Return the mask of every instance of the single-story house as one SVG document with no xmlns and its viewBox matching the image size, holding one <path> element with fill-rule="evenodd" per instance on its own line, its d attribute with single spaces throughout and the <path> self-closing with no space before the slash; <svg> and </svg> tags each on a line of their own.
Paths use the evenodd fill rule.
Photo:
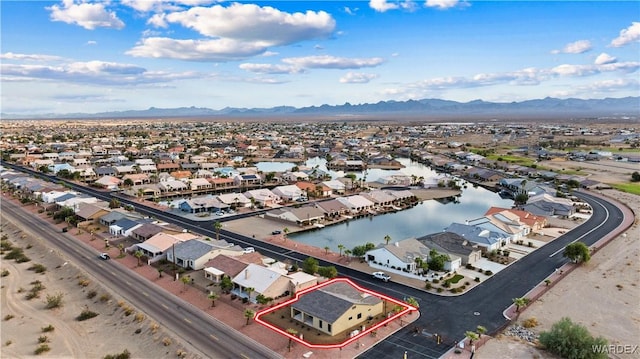
<svg viewBox="0 0 640 359">
<path fill-rule="evenodd" d="M 289 201 L 295 201 L 301 198 L 305 197 L 305 193 L 296 185 L 286 185 L 282 186 L 278 186 L 271 190 L 273 193 L 283 199 Z"/>
<path fill-rule="evenodd" d="M 256 296 L 261 294 L 266 297 L 275 298 L 279 297 L 292 290 L 290 280 L 286 275 L 288 270 L 283 270 L 273 267 L 266 267 L 255 264 L 250 264 L 240 273 L 231 279 L 234 285 L 233 293 L 241 297 L 248 298 L 251 302 L 256 302 Z M 252 288 L 252 291 L 247 291 L 247 288 Z"/>
<path fill-rule="evenodd" d="M 427 247 L 436 251 L 441 254 L 446 254 L 450 256 L 456 256 L 461 258 L 461 265 L 465 265 L 469 264 L 474 265 L 481 257 L 482 252 L 480 248 L 477 244 L 472 243 L 456 233 L 448 232 L 441 232 L 424 236 L 416 239 Z"/>
<path fill-rule="evenodd" d="M 384 313 L 384 304 L 381 298 L 363 293 L 356 288 L 345 282 L 336 282 L 304 294 L 295 302 L 291 304 L 291 317 L 297 321 L 332 336 L 336 336 L 354 328 L 360 328 L 362 324 L 376 316 Z"/>
</svg>

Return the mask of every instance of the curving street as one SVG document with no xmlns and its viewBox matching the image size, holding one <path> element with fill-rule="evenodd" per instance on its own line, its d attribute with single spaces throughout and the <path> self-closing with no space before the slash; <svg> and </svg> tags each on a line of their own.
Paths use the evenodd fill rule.
<svg viewBox="0 0 640 359">
<path fill-rule="evenodd" d="M 512 264 L 509 268 L 499 272 L 464 295 L 453 297 L 436 295 L 391 282 L 384 283 L 371 280 L 370 274 L 356 271 L 347 267 L 321 261 L 321 265 L 335 265 L 340 275 L 350 277 L 359 284 L 397 298 L 414 297 L 419 301 L 421 317 L 410 326 L 398 332 L 362 354 L 362 358 L 377 358 L 402 357 L 406 351 L 411 358 L 438 358 L 451 348 L 455 342 L 463 339 L 465 331 L 475 329 L 477 325 L 484 325 L 490 334 L 500 329 L 510 321 L 502 314 L 512 303 L 512 298 L 521 297 L 568 261 L 562 254 L 564 247 L 571 242 L 581 241 L 590 246 L 600 239 L 620 229 L 624 221 L 624 213 L 612 203 L 585 192 L 576 192 L 575 195 L 592 206 L 593 214 L 585 223 Z M 170 329 L 205 353 L 212 353 L 216 347 L 221 355 L 238 352 L 239 345 L 230 343 L 242 342 L 242 353 L 248 357 L 259 358 L 275 355 L 258 346 L 242 335 L 223 334 L 224 326 L 170 294 L 157 293 L 153 286 L 125 268 L 109 264 L 111 268 L 100 268 L 107 264 L 96 261 L 95 265 L 82 266 L 90 273 L 100 279 L 104 279 L 113 289 L 119 292 L 135 305 L 163 323 Z M 216 236 L 211 222 L 195 222 L 154 208 L 142 206 L 138 203 L 116 194 L 101 192 L 65 181 L 71 188 L 108 201 L 114 195 L 124 204 L 133 205 L 138 212 L 179 225 L 191 231 L 210 236 Z M 306 255 L 234 233 L 222 230 L 220 234 L 221 238 L 233 243 L 255 247 L 257 251 L 279 260 L 304 261 Z M 79 263 L 95 258 L 95 251 L 74 241 L 68 242 L 54 240 L 53 244 Z M 45 238 L 51 234 L 43 224 L 32 226 Z M 53 178 L 10 164 L 5 164 L 9 167 L 41 177 Z M 181 306 L 180 313 L 184 320 L 176 320 L 173 308 Z M 444 339 L 440 345 L 431 338 L 436 332 Z M 152 291 L 163 298 L 155 301 L 148 296 Z M 209 339 L 212 334 L 221 340 L 217 341 Z M 172 306 L 163 310 L 163 304 Z M 7 205 L 10 211 L 17 210 Z M 417 333 L 414 327 L 421 328 Z"/>
</svg>

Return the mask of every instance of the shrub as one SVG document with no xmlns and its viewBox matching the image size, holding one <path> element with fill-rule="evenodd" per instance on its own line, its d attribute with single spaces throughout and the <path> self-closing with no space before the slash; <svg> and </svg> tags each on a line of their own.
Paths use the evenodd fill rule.
<svg viewBox="0 0 640 359">
<path fill-rule="evenodd" d="M 6 314 L 8 315 L 5 315 L 3 319 L 6 321 L 10 320 L 10 319 L 14 318 L 14 315 L 10 314 Z"/>
<path fill-rule="evenodd" d="M 98 316 L 98 313 L 88 310 L 90 309 L 85 308 L 75 319 L 78 321 L 84 321 L 95 317 Z"/>
<path fill-rule="evenodd" d="M 428 281 L 425 285 L 425 289 L 429 290 L 432 289 L 432 284 L 429 282 Z"/>
<path fill-rule="evenodd" d="M 103 357 L 103 359 L 127 359 L 131 358 L 131 354 L 126 348 L 122 353 L 116 354 L 110 354 Z"/>
<path fill-rule="evenodd" d="M 135 318 L 136 322 L 140 323 L 141 322 L 145 319 L 145 315 L 141 313 L 136 313 Z"/>
<path fill-rule="evenodd" d="M 133 308 L 129 307 L 125 307 L 124 310 L 125 316 L 130 316 L 134 312 Z"/>
<path fill-rule="evenodd" d="M 538 324 L 537 318 L 533 317 L 531 317 L 523 321 L 523 327 L 528 328 L 533 328 L 539 325 Z"/>
<path fill-rule="evenodd" d="M 479 277 L 475 277 L 475 282 L 480 282 L 481 281 Z"/>
<path fill-rule="evenodd" d="M 30 267 L 27 269 L 38 273 L 43 273 L 47 270 L 46 266 L 45 266 L 41 264 L 35 264 Z"/>
<path fill-rule="evenodd" d="M 92 299 L 93 298 L 97 295 L 97 291 L 96 290 L 92 290 L 88 292 L 86 296 L 87 296 L 88 299 Z"/>
<path fill-rule="evenodd" d="M 443 288 L 439 287 L 438 289 L 437 287 L 437 292 L 440 293 L 443 291 Z"/>
<path fill-rule="evenodd" d="M 42 328 L 41 330 L 46 333 L 47 332 L 53 332 L 55 328 L 50 324 L 47 326 Z"/>
<path fill-rule="evenodd" d="M 434 279 L 433 282 L 434 284 L 438 284 L 439 282 L 439 280 L 438 279 Z"/>
<path fill-rule="evenodd" d="M 151 333 L 154 334 L 157 332 L 160 327 L 157 323 L 153 322 L 150 326 Z"/>
<path fill-rule="evenodd" d="M 490 270 L 486 270 L 484 273 L 484 274 L 489 276 L 493 274 L 494 273 Z"/>
<path fill-rule="evenodd" d="M 48 336 L 44 335 L 41 335 L 38 339 L 38 343 L 45 343 L 49 342 L 49 340 Z"/>
<path fill-rule="evenodd" d="M 83 287 L 87 287 L 90 283 L 87 279 L 81 279 L 78 281 L 78 285 Z"/>
<path fill-rule="evenodd" d="M 35 355 L 39 355 L 43 353 L 47 352 L 51 350 L 49 346 L 45 343 L 43 343 L 38 346 L 34 352 Z"/>
<path fill-rule="evenodd" d="M 47 295 L 46 298 L 46 308 L 48 309 L 52 309 L 60 307 L 63 305 L 63 298 L 64 294 L 62 292 L 58 292 L 58 293 L 51 295 Z"/>
<path fill-rule="evenodd" d="M 110 300 L 111 299 L 111 295 L 107 293 L 103 294 L 102 294 L 99 299 L 102 302 L 106 302 Z"/>
<path fill-rule="evenodd" d="M 607 358 L 607 354 L 603 352 L 595 352 L 594 347 L 607 345 L 607 340 L 601 337 L 594 338 L 584 326 L 574 323 L 569 318 L 565 317 L 559 321 L 554 323 L 550 331 L 541 333 L 539 337 L 540 343 L 549 351 L 562 357 L 572 359 L 576 358 L 593 359 Z"/>
<path fill-rule="evenodd" d="M 171 339 L 167 337 L 163 338 L 162 342 L 164 346 L 170 346 L 172 343 Z"/>
<path fill-rule="evenodd" d="M 12 344 L 12 340 L 8 340 L 5 342 L 5 346 L 8 346 Z"/>
</svg>

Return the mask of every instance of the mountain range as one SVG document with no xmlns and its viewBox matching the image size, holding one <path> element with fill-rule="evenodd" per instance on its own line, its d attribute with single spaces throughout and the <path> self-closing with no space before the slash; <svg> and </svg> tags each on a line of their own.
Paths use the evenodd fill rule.
<svg viewBox="0 0 640 359">
<path fill-rule="evenodd" d="M 626 118 L 640 118 L 640 97 L 609 98 L 601 99 L 560 99 L 547 97 L 542 99 L 503 103 L 476 100 L 468 102 L 459 102 L 447 100 L 433 99 L 398 101 L 382 101 L 375 103 L 331 105 L 324 104 L 320 106 L 302 107 L 281 106 L 269 108 L 225 108 L 218 110 L 197 107 L 159 108 L 154 107 L 144 110 L 117 111 L 97 113 L 78 113 L 33 115 L 1 114 L 2 119 L 54 119 L 138 118 L 215 117 L 267 117 L 285 117 L 326 116 L 343 118 L 384 117 L 391 116 L 417 118 L 469 118 L 500 119 L 537 117 L 542 118 L 594 118 L 603 117 Z"/>
</svg>

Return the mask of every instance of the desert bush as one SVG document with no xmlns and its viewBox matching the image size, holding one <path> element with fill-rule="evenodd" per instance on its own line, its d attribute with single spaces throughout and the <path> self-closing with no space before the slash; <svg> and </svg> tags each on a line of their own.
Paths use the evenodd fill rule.
<svg viewBox="0 0 640 359">
<path fill-rule="evenodd" d="M 5 269 L 3 271 L 2 269 L 1 275 L 0 273 L 1 277 L 5 277 L 9 275 L 10 274 L 9 270 Z"/>
<path fill-rule="evenodd" d="M 533 328 L 539 325 L 538 324 L 537 318 L 533 317 L 531 317 L 523 321 L 523 327 L 528 328 Z"/>
<path fill-rule="evenodd" d="M 6 254 L 4 258 L 10 260 L 12 259 L 19 263 L 22 263 L 30 261 L 30 260 L 24 253 L 22 248 L 16 247 L 12 247 L 10 251 Z"/>
<path fill-rule="evenodd" d="M 75 319 L 78 321 L 82 321 L 90 319 L 95 317 L 98 316 L 98 313 L 91 311 L 87 308 L 85 308 Z"/>
<path fill-rule="evenodd" d="M 122 353 L 116 354 L 110 354 L 103 357 L 103 359 L 127 359 L 131 358 L 131 354 L 126 348 Z"/>
<path fill-rule="evenodd" d="M 45 343 L 49 342 L 49 337 L 45 335 L 40 335 L 38 339 L 38 343 Z"/>
<path fill-rule="evenodd" d="M 78 285 L 83 287 L 87 287 L 90 283 L 87 279 L 81 279 L 78 281 Z"/>
<path fill-rule="evenodd" d="M 33 247 L 32 244 L 28 244 L 25 248 L 27 249 L 31 249 Z"/>
<path fill-rule="evenodd" d="M 103 294 L 99 298 L 101 302 L 106 302 L 110 300 L 111 299 L 111 295 L 107 293 Z"/>
<path fill-rule="evenodd" d="M 7 321 L 15 317 L 13 316 L 15 315 L 10 314 L 6 314 L 8 315 L 5 315 L 3 319 L 5 320 L 3 321 Z"/>
<path fill-rule="evenodd" d="M 157 323 L 153 322 L 150 326 L 151 333 L 154 334 L 157 332 L 160 327 Z"/>
<path fill-rule="evenodd" d="M 12 340 L 8 340 L 5 342 L 5 346 L 8 346 L 12 344 Z"/>
<path fill-rule="evenodd" d="M 125 306 L 127 304 L 123 301 L 118 301 L 117 305 L 119 306 L 117 307 L 121 307 L 121 308 Z"/>
<path fill-rule="evenodd" d="M 88 299 L 92 299 L 93 298 L 97 295 L 97 291 L 95 290 L 91 290 L 86 294 L 88 295 L 86 295 Z"/>
<path fill-rule="evenodd" d="M 428 281 L 425 285 L 425 289 L 429 290 L 432 289 L 432 284 L 429 282 Z"/>
<path fill-rule="evenodd" d="M 41 264 L 34 264 L 27 269 L 33 271 L 36 273 L 42 273 L 46 272 L 47 269 L 46 266 L 45 266 Z"/>
<path fill-rule="evenodd" d="M 176 356 L 179 358 L 185 358 L 187 356 L 187 352 L 181 349 L 180 349 L 176 351 Z"/>
<path fill-rule="evenodd" d="M 55 328 L 50 324 L 47 326 L 42 328 L 42 332 L 53 332 Z"/>
<path fill-rule="evenodd" d="M 475 277 L 474 281 L 476 282 L 480 282 L 480 278 L 479 277 Z"/>
<path fill-rule="evenodd" d="M 145 315 L 141 313 L 136 313 L 135 318 L 136 322 L 140 323 L 140 322 L 144 321 L 145 317 Z"/>
<path fill-rule="evenodd" d="M 584 326 L 574 323 L 569 318 L 565 317 L 553 324 L 551 330 L 540 333 L 539 340 L 543 347 L 549 351 L 565 358 L 572 359 L 603 359 L 609 356 L 604 352 L 597 352 L 593 349 L 599 346 L 607 345 L 607 340 L 601 337 L 594 338 Z"/>
<path fill-rule="evenodd" d="M 171 339 L 167 337 L 166 337 L 162 339 L 162 342 L 164 346 L 170 346 L 172 343 Z"/>
<path fill-rule="evenodd" d="M 34 352 L 35 355 L 39 355 L 47 352 L 51 350 L 51 348 L 45 343 L 43 343 L 38 346 Z"/>
<path fill-rule="evenodd" d="M 128 306 L 124 308 L 125 317 L 126 316 L 130 316 L 132 313 L 133 315 L 134 309 Z"/>
<path fill-rule="evenodd" d="M 63 299 L 64 295 L 62 292 L 58 292 L 58 293 L 51 295 L 48 294 L 46 297 L 46 308 L 48 309 L 52 309 L 60 307 L 63 305 Z"/>
</svg>

